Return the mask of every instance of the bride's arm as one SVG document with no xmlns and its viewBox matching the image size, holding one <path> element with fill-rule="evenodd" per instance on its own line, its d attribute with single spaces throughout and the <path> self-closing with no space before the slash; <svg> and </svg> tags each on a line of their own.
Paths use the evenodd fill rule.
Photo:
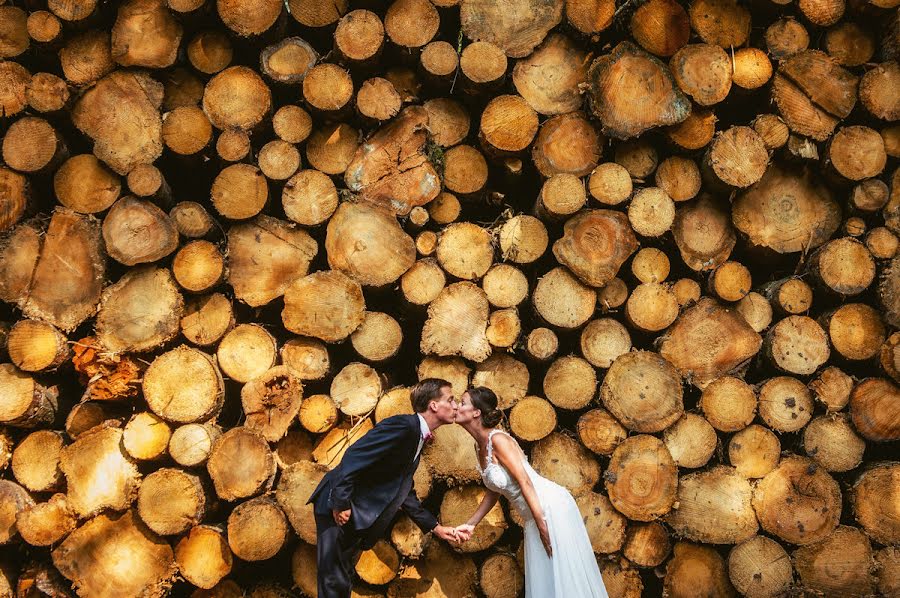
<svg viewBox="0 0 900 598">
<path fill-rule="evenodd" d="M 504 466 L 520 487 L 524 498 L 530 509 L 541 536 L 542 541 L 548 554 L 552 556 L 549 537 L 549 532 L 542 508 L 535 488 L 524 468 L 522 456 L 518 447 L 513 440 L 504 434 L 496 434 L 493 440 L 493 451 L 499 463 Z"/>
<path fill-rule="evenodd" d="M 499 497 L 498 493 L 486 489 L 486 493 L 477 509 L 469 519 L 465 525 L 474 527 L 480 522 L 493 507 L 496 503 Z"/>
</svg>

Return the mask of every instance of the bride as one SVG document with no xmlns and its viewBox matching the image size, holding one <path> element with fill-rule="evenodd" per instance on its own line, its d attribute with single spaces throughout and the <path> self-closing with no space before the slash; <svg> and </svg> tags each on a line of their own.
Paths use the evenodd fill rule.
<svg viewBox="0 0 900 598">
<path fill-rule="evenodd" d="M 479 470 L 488 492 L 468 522 L 456 528 L 459 540 L 469 540 L 474 528 L 491 509 L 502 493 L 524 520 L 525 576 L 525 598 L 604 598 L 608 596 L 579 510 L 573 498 L 565 488 L 539 475 L 530 465 L 521 449 L 511 436 L 496 427 L 502 418 L 494 392 L 485 387 L 474 387 L 463 394 L 455 421 L 470 433 L 477 442 Z"/>
</svg>

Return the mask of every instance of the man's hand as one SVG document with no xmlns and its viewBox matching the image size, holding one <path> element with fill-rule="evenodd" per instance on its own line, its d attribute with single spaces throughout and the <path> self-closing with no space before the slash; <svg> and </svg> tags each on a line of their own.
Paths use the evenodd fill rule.
<svg viewBox="0 0 900 598">
<path fill-rule="evenodd" d="M 433 533 L 440 538 L 450 543 L 458 543 L 459 541 L 456 529 L 448 526 L 438 525 L 433 529 Z"/>
<path fill-rule="evenodd" d="M 348 522 L 351 516 L 351 509 L 347 509 L 343 511 L 332 510 L 332 512 L 335 523 L 339 526 L 342 526 Z"/>
</svg>

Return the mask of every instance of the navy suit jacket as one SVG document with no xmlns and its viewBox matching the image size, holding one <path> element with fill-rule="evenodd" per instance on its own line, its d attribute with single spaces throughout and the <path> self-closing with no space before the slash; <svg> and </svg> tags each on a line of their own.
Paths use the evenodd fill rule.
<svg viewBox="0 0 900 598">
<path fill-rule="evenodd" d="M 359 440 L 348 448 L 338 466 L 327 473 L 309 499 L 317 515 L 330 515 L 332 510 L 342 511 L 349 508 L 353 510 L 349 524 L 363 536 L 381 536 L 395 516 L 398 509 L 402 509 L 423 531 L 428 532 L 438 525 L 436 518 L 422 506 L 415 494 L 412 479 L 419 461 L 415 454 L 422 433 L 418 415 L 398 415 L 384 419 Z"/>
</svg>

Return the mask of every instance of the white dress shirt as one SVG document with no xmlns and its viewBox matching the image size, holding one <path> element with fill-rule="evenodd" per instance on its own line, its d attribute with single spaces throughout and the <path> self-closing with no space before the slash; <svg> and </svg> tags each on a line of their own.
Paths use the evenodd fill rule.
<svg viewBox="0 0 900 598">
<path fill-rule="evenodd" d="M 415 455 L 414 459 L 418 457 L 423 447 L 424 442 L 425 438 L 430 432 L 430 428 L 424 418 L 421 414 L 417 414 L 419 419 L 421 432 L 419 441 L 417 449 Z"/>
</svg>

